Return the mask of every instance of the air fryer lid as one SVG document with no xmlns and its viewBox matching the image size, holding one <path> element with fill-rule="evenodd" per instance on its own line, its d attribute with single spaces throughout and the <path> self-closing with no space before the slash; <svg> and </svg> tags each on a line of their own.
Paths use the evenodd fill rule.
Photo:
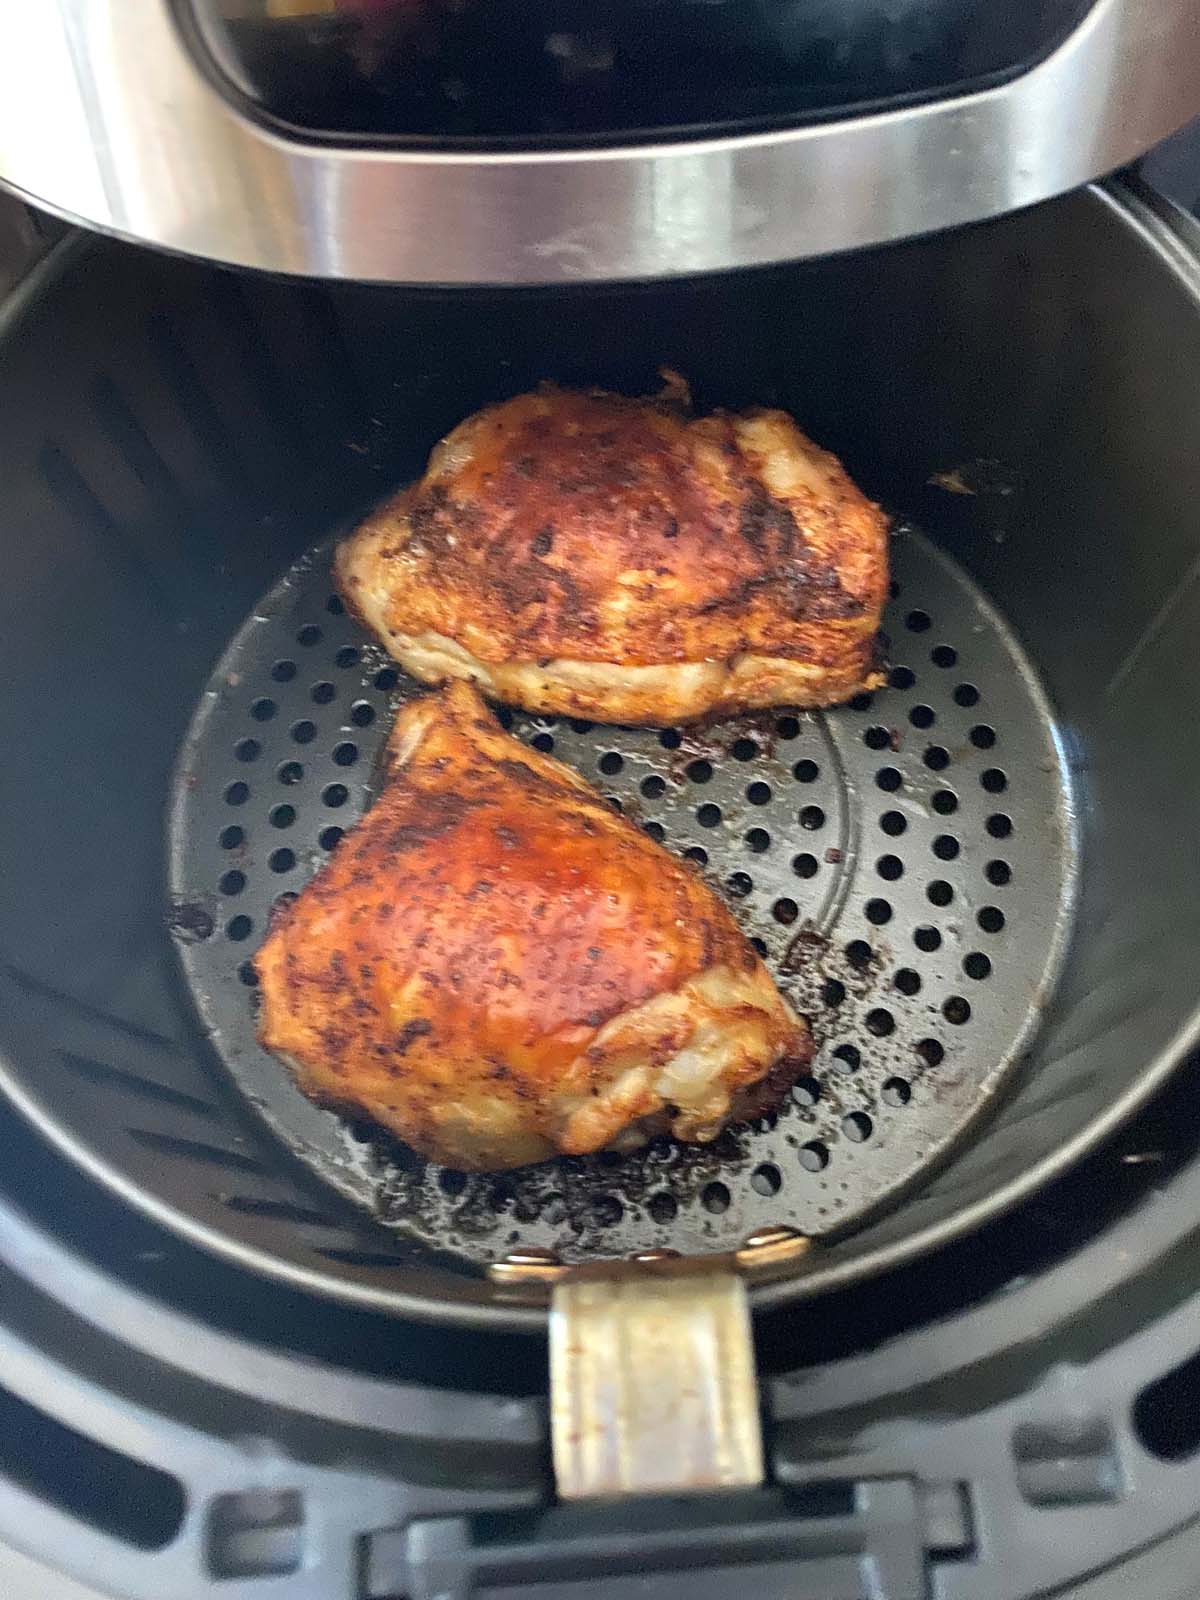
<svg viewBox="0 0 1200 1600">
<path fill-rule="evenodd" d="M 1012 78 L 1045 57 L 1087 13 L 1086 0 L 1044 0 L 1015 9 L 989 0 L 689 0 L 327 0 L 323 4 L 281 5 L 275 0 L 184 0 L 215 63 L 252 104 L 279 122 L 327 136 L 423 138 L 440 142 L 622 140 L 745 130 L 970 91 Z"/>
<path fill-rule="evenodd" d="M 1200 110 L 1195 0 L 1046 0 L 1013 8 L 998 0 L 800 0 L 611 0 L 599 7 L 566 0 L 188 0 L 51 0 L 0 56 L 0 178 L 38 203 L 98 227 L 183 252 L 279 272 L 415 283 L 517 283 L 654 278 L 808 257 L 981 219 L 1053 195 L 1134 159 Z"/>
</svg>

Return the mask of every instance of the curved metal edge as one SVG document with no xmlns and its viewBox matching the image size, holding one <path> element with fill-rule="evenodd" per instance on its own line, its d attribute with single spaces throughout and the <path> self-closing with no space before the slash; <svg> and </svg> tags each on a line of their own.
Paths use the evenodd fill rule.
<svg viewBox="0 0 1200 1600">
<path fill-rule="evenodd" d="M 732 138 L 578 151 L 439 152 L 359 149 L 292 141 L 240 114 L 199 69 L 162 0 L 0 0 L 0 181 L 58 216 L 169 250 L 274 272 L 406 283 L 540 284 L 667 277 L 802 259 L 976 221 L 1046 199 L 1129 162 L 1200 111 L 1200 0 L 1099 0 L 1060 47 L 1025 75 L 979 93 L 872 115 Z"/>
</svg>

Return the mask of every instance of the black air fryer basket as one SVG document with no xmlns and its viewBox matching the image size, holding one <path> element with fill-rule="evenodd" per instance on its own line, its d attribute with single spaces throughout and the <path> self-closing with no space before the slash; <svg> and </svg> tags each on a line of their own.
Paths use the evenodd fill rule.
<svg viewBox="0 0 1200 1600">
<path fill-rule="evenodd" d="M 570 1262 L 667 1247 L 693 1254 L 727 1251 L 774 1226 L 814 1237 L 801 1269 L 753 1290 L 760 1307 L 862 1281 L 1002 1212 L 1092 1146 L 1159 1085 L 1196 1038 L 1195 688 L 1198 314 L 1190 229 L 1127 190 L 1094 189 L 996 223 L 880 252 L 715 280 L 573 291 L 452 294 L 271 282 L 89 240 L 62 251 L 11 307 L 0 357 L 6 412 L 0 446 L 9 573 L 0 595 L 7 670 L 0 706 L 5 893 L 0 904 L 0 1050 L 5 1091 L 91 1177 L 202 1246 L 313 1293 L 412 1316 L 537 1329 L 544 1307 L 488 1278 L 488 1264 L 533 1248 Z M 825 715 L 771 715 L 699 730 L 631 731 L 516 717 L 512 731 L 575 764 L 643 826 L 712 876 L 814 1027 L 821 1051 L 781 1114 L 696 1152 L 658 1143 L 638 1157 L 569 1161 L 495 1178 L 428 1169 L 397 1145 L 309 1106 L 253 1040 L 252 955 L 277 896 L 297 892 L 370 798 L 374 755 L 409 685 L 342 613 L 328 581 L 330 540 L 393 485 L 417 473 L 434 441 L 471 409 L 549 378 L 644 392 L 664 362 L 686 373 L 701 405 L 785 405 L 897 517 L 886 689 Z"/>
</svg>

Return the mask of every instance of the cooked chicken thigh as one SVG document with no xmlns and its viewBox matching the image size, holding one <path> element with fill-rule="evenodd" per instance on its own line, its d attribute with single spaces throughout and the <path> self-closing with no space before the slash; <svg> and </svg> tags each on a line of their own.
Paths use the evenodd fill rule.
<svg viewBox="0 0 1200 1600">
<path fill-rule="evenodd" d="M 812 1055 L 812 1041 L 728 912 L 698 874 L 617 814 L 573 771 L 505 734 L 469 685 L 458 683 L 403 708 L 389 741 L 382 792 L 302 895 L 280 914 L 258 956 L 261 1041 L 290 1064 L 303 1091 L 321 1102 L 369 1115 L 428 1157 L 460 1168 L 501 1169 L 553 1155 L 635 1145 L 662 1128 L 689 1140 L 708 1140 L 731 1116 L 752 1114 L 780 1096 Z"/>
<path fill-rule="evenodd" d="M 488 696 L 530 709 L 617 723 L 658 725 L 779 704 L 811 706 L 835 703 L 878 684 L 876 637 L 888 584 L 886 518 L 854 485 L 837 459 L 808 440 L 787 412 L 761 409 L 692 418 L 681 379 L 657 401 L 547 387 L 488 408 L 464 421 L 433 451 L 424 476 L 377 510 L 339 549 L 335 568 L 345 600 L 409 672 L 428 682 L 472 678 Z"/>
</svg>

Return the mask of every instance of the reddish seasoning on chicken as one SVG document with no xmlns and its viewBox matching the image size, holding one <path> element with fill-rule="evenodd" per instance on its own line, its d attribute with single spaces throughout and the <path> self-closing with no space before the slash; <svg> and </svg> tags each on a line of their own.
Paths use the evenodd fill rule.
<svg viewBox="0 0 1200 1600">
<path fill-rule="evenodd" d="M 472 678 L 488 696 L 531 710 L 617 723 L 658 725 L 776 705 L 827 706 L 879 685 L 877 635 L 888 586 L 886 517 L 853 483 L 837 458 L 810 442 L 785 411 L 762 409 L 692 416 L 686 384 L 675 378 L 657 400 L 545 386 L 470 416 L 434 449 L 423 477 L 376 510 L 338 550 L 335 573 L 346 602 L 408 671 L 426 682 Z"/>
<path fill-rule="evenodd" d="M 375 1119 L 426 1156 L 460 1168 L 502 1169 L 551 1156 L 633 1146 L 666 1129 L 687 1140 L 710 1140 L 730 1118 L 758 1113 L 777 1101 L 812 1056 L 812 1041 L 725 906 L 697 873 L 618 814 L 575 771 L 505 734 L 470 685 L 459 683 L 403 707 L 390 737 L 380 797 L 299 897 L 279 915 L 258 956 L 261 1041 L 290 1064 L 301 1088 L 315 1100 Z"/>
</svg>

